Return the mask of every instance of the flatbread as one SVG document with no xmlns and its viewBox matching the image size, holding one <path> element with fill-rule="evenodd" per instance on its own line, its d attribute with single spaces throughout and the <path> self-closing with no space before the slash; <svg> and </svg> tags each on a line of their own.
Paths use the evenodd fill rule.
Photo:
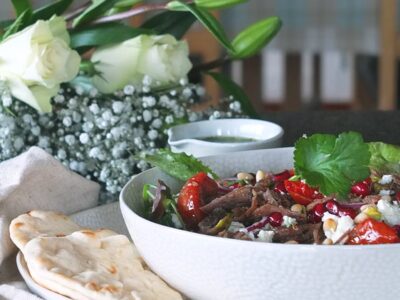
<svg viewBox="0 0 400 300">
<path fill-rule="evenodd" d="M 78 300 L 88 300 L 92 299 L 101 300 L 123 299 L 128 300 L 169 300 L 182 299 L 179 293 L 173 290 L 157 276 L 150 271 L 145 269 L 141 261 L 138 257 L 136 249 L 126 236 L 113 233 L 108 230 L 80 230 L 64 237 L 37 237 L 28 242 L 23 249 L 23 253 L 32 277 L 36 282 L 53 291 Z"/>
<path fill-rule="evenodd" d="M 18 248 L 22 251 L 25 245 L 34 238 L 42 236 L 50 236 L 54 237 L 59 236 L 65 236 L 81 229 L 82 227 L 73 222 L 70 218 L 60 213 L 45 211 L 34 210 L 24 214 L 20 215 L 11 222 L 9 230 L 11 239 Z"/>
</svg>

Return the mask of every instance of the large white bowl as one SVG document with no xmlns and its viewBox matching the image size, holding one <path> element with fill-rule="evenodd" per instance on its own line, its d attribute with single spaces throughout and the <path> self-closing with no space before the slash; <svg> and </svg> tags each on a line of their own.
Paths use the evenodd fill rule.
<svg viewBox="0 0 400 300">
<path fill-rule="evenodd" d="M 133 178 L 124 188 L 120 196 L 120 203 L 123 216 L 131 236 L 141 254 L 150 267 L 170 284 L 190 298 L 210 300 L 215 299 L 272 299 L 294 299 L 298 300 L 327 299 L 400 299 L 399 273 L 400 269 L 400 245 L 348 246 L 297 245 L 285 244 L 270 244 L 213 237 L 171 228 L 148 221 L 140 216 L 142 207 L 142 188 L 144 183 L 155 183 L 158 178 L 162 179 L 176 191 L 182 184 L 157 169 L 151 169 Z M 278 171 L 292 166 L 292 148 L 275 149 L 240 152 L 203 159 L 221 176 L 229 176 L 239 171 L 255 171 L 259 169 Z"/>
<path fill-rule="evenodd" d="M 285 131 L 278 124 L 267 121 L 251 119 L 220 119 L 216 120 L 210 120 L 195 122 L 179 125 L 172 127 L 168 131 L 168 142 L 171 148 L 175 152 L 184 152 L 199 157 L 222 154 L 232 152 L 280 147 L 282 143 L 282 138 Z M 250 142 L 232 143 L 227 143 L 211 142 L 198 139 L 213 136 L 225 136 L 251 138 L 255 140 Z"/>
</svg>

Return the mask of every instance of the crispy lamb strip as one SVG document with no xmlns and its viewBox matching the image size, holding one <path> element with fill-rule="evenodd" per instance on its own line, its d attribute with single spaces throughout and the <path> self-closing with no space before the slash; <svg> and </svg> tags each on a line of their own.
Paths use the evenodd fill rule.
<svg viewBox="0 0 400 300">
<path fill-rule="evenodd" d="M 226 195 L 220 197 L 213 200 L 209 203 L 201 207 L 202 211 L 207 214 L 211 213 L 214 209 L 218 208 L 222 208 L 228 210 L 237 207 L 250 206 L 253 197 L 252 188 L 251 186 L 245 186 L 234 190 Z"/>
<path fill-rule="evenodd" d="M 219 232 L 218 235 L 218 236 L 227 238 L 243 240 L 251 240 L 251 238 L 246 235 L 246 233 L 238 231 L 239 232 L 229 232 L 226 230 Z"/>
<path fill-rule="evenodd" d="M 281 206 L 278 206 L 267 203 L 262 206 L 258 208 L 254 211 L 253 216 L 254 217 L 258 218 L 259 217 L 268 216 L 272 213 L 274 212 L 278 212 L 284 215 L 294 218 L 300 223 L 305 222 L 306 220 L 306 216 L 302 214 L 294 212 L 288 209 Z"/>
<path fill-rule="evenodd" d="M 316 224 L 308 224 L 296 225 L 289 228 L 283 227 L 279 227 L 274 230 L 275 234 L 273 240 L 275 242 L 284 243 L 288 241 L 293 240 L 299 243 L 313 243 L 317 240 L 315 236 L 317 231 L 321 230 L 321 223 Z"/>
<path fill-rule="evenodd" d="M 255 184 L 254 188 L 256 191 L 257 192 L 264 192 L 268 190 L 271 186 L 273 182 L 272 176 L 267 176 L 259 181 Z"/>
<path fill-rule="evenodd" d="M 263 193 L 263 197 L 266 202 L 273 205 L 282 206 L 286 208 L 290 208 L 294 202 L 290 200 L 291 199 L 287 196 L 274 191 L 269 189 L 268 189 Z"/>
<path fill-rule="evenodd" d="M 212 213 L 208 215 L 198 224 L 199 232 L 203 233 L 204 234 L 211 234 L 214 227 L 222 218 L 226 216 L 226 211 L 222 209 L 215 209 Z"/>
</svg>

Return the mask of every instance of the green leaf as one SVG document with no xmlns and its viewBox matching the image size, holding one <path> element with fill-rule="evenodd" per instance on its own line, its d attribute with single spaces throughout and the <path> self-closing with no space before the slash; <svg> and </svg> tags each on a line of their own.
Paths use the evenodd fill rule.
<svg viewBox="0 0 400 300">
<path fill-rule="evenodd" d="M 231 56 L 236 59 L 242 59 L 250 57 L 256 54 L 266 46 L 275 36 L 279 31 L 282 25 L 280 18 L 276 17 L 271 17 L 260 21 L 250 26 L 237 35 L 232 42 L 232 44 L 234 51 Z"/>
<path fill-rule="evenodd" d="M 203 25 L 220 43 L 221 45 L 225 47 L 228 51 L 233 52 L 233 48 L 229 40 L 226 35 L 226 34 L 221 25 L 215 17 L 210 13 L 206 10 L 196 6 L 192 4 L 188 4 L 182 1 L 179 0 L 168 3 L 167 8 L 171 10 L 182 11 L 188 11 L 192 13 Z M 180 8 L 175 5 L 176 4 L 180 5 Z"/>
<path fill-rule="evenodd" d="M 194 0 L 194 2 L 197 6 L 208 9 L 223 9 L 231 7 L 248 1 L 249 0 Z"/>
<path fill-rule="evenodd" d="M 4 40 L 11 35 L 17 32 L 21 29 L 23 28 L 24 24 L 25 24 L 30 20 L 31 16 L 31 10 L 26 9 L 22 14 L 21 13 L 18 17 L 7 29 L 2 38 Z"/>
<path fill-rule="evenodd" d="M 361 134 L 354 132 L 341 133 L 338 137 L 333 135 L 325 134 L 315 134 L 309 137 L 303 137 L 298 140 L 295 145 L 294 160 L 295 172 L 310 185 L 313 187 L 319 187 L 320 191 L 326 195 L 337 194 L 343 198 L 347 196 L 353 183 L 367 178 L 370 174 L 368 166 L 370 159 L 370 154 L 368 144 L 364 143 Z"/>
<path fill-rule="evenodd" d="M 85 11 L 76 18 L 74 19 L 73 23 L 73 27 L 75 27 L 93 20 L 100 16 L 101 16 L 114 6 L 114 4 L 119 0 L 99 0 L 101 1 L 96 1 L 91 4 Z"/>
<path fill-rule="evenodd" d="M 204 172 L 209 174 L 215 179 L 219 178 L 209 167 L 205 165 L 199 160 L 192 156 L 190 156 L 185 153 L 175 153 L 168 149 L 159 149 L 156 153 L 152 155 L 148 154 L 143 157 L 144 160 L 154 166 L 159 167 L 163 171 L 171 176 L 183 181 L 187 180 L 196 174 L 200 172 Z"/>
<path fill-rule="evenodd" d="M 92 27 L 86 27 L 80 30 L 73 30 L 71 33 L 71 48 L 77 48 L 91 46 L 99 46 L 118 43 L 137 36 L 141 34 L 151 34 L 152 32 L 148 30 L 140 28 L 135 28 L 121 23 L 117 23 L 113 22 L 113 23 L 100 24 Z"/>
<path fill-rule="evenodd" d="M 141 27 L 153 30 L 159 34 L 169 34 L 173 35 L 177 39 L 181 39 L 187 31 L 192 25 L 196 20 L 196 19 L 192 14 L 187 12 L 172 11 L 168 11 L 156 15 L 146 21 Z"/>
<path fill-rule="evenodd" d="M 118 0 L 115 5 L 116 8 L 129 8 L 133 6 L 142 2 L 144 1 L 142 0 Z"/>
<path fill-rule="evenodd" d="M 368 143 L 369 147 L 369 150 L 371 154 L 370 164 L 369 165 L 371 169 L 379 172 L 383 174 L 394 173 L 400 173 L 400 147 L 395 145 L 388 144 L 381 142 L 374 142 Z"/>
<path fill-rule="evenodd" d="M 259 118 L 259 115 L 253 107 L 249 98 L 240 86 L 227 76 L 221 73 L 209 72 L 207 74 L 211 76 L 222 88 L 227 95 L 232 95 L 234 99 L 240 102 L 242 110 L 244 113 L 253 118 Z"/>
<path fill-rule="evenodd" d="M 66 11 L 71 4 L 72 4 L 73 0 L 61 0 L 56 2 L 55 2 L 42 7 L 34 11 L 32 17 L 31 23 L 33 23 L 37 21 L 38 20 L 45 20 L 49 19 L 54 15 L 60 15 Z"/>
<path fill-rule="evenodd" d="M 26 11 L 32 12 L 32 8 L 31 4 L 29 0 L 13 0 L 11 1 L 12 3 L 17 17 L 18 17 Z"/>
</svg>

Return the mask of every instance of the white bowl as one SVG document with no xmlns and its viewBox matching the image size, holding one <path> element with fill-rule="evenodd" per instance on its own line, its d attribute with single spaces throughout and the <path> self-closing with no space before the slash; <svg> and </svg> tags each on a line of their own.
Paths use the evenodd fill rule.
<svg viewBox="0 0 400 300">
<path fill-rule="evenodd" d="M 155 183 L 158 178 L 162 179 L 176 192 L 182 184 L 157 169 L 151 169 L 133 178 L 124 188 L 120 196 L 120 203 L 123 216 L 130 234 L 142 256 L 151 268 L 171 285 L 192 299 L 248 299 L 252 300 L 263 299 L 284 300 L 357 299 L 400 299 L 399 273 L 400 269 L 400 244 L 390 245 L 356 246 L 337 246 L 274 244 L 227 239 L 199 234 L 167 227 L 148 221 L 140 216 L 142 207 L 142 188 L 144 183 Z M 274 149 L 232 153 L 226 155 L 203 158 L 220 176 L 230 176 L 239 171 L 254 171 L 264 169 L 276 172 L 292 167 L 293 148 Z"/>
<path fill-rule="evenodd" d="M 211 120 L 195 122 L 171 127 L 168 131 L 168 142 L 173 152 L 184 152 L 199 157 L 248 150 L 272 148 L 281 146 L 284 131 L 280 126 L 274 123 L 266 121 L 250 119 L 221 119 L 217 120 Z M 248 138 L 254 139 L 256 141 L 236 143 L 224 143 L 203 141 L 195 138 L 206 138 L 204 137 L 224 136 Z"/>
</svg>

